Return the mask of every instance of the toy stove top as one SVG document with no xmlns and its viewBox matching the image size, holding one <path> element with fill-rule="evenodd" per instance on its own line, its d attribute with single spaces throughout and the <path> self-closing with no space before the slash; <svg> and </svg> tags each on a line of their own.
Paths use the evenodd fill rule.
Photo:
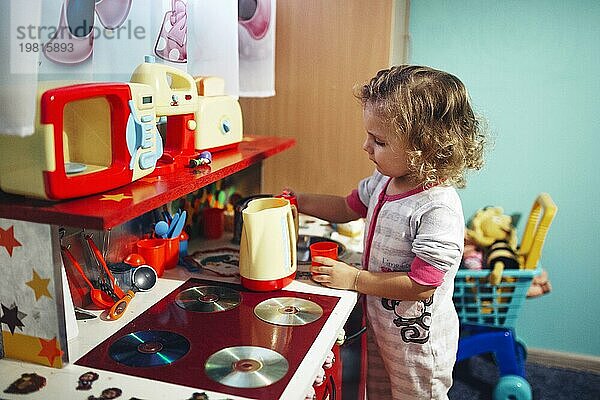
<svg viewBox="0 0 600 400">
<path fill-rule="evenodd" d="M 262 292 L 251 292 L 239 285 L 191 278 L 74 363 L 79 365 L 211 391 L 246 397 L 271 399 L 280 397 L 339 300 L 337 297 L 288 291 Z M 284 358 L 287 363 L 287 370 L 279 368 L 275 376 L 268 366 L 255 374 L 264 374 L 269 382 L 268 386 L 252 387 L 258 381 L 253 373 L 233 373 L 234 381 L 216 378 L 214 372 L 208 367 L 207 360 L 220 359 L 226 348 L 233 348 L 234 353 L 239 350 L 258 348 L 259 356 L 242 357 L 241 369 L 247 371 L 257 367 L 254 358 L 277 353 L 277 363 L 281 366 L 280 358 Z M 310 322 L 298 325 L 284 325 L 267 322 L 255 313 L 256 306 L 277 301 L 283 298 L 294 299 L 302 304 L 317 304 L 323 313 L 311 314 Z M 198 306 L 192 295 L 198 291 L 204 293 L 201 299 L 204 305 Z M 218 311 L 206 312 L 206 305 L 216 300 Z M 224 376 L 223 367 L 217 375 Z"/>
</svg>

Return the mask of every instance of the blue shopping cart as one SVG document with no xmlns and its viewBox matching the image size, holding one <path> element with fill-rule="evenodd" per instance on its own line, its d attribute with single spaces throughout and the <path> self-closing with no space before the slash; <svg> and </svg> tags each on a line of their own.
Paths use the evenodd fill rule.
<svg viewBox="0 0 600 400">
<path fill-rule="evenodd" d="M 500 374 L 500 378 L 493 392 L 493 400 L 531 400 L 532 396 L 531 388 L 525 376 L 526 345 L 516 337 L 514 327 L 521 307 L 526 299 L 528 290 L 534 277 L 541 273 L 541 268 L 537 265 L 548 229 L 558 209 L 548 194 L 542 193 L 536 198 L 528 219 L 518 252 L 521 269 L 515 270 L 504 270 L 501 281 L 494 285 L 489 280 L 490 271 L 461 269 L 457 273 L 453 298 L 461 326 L 461 335 L 458 348 L 457 361 L 461 361 L 480 354 L 492 353 Z"/>
<path fill-rule="evenodd" d="M 495 286 L 488 282 L 489 271 L 479 271 L 459 270 L 455 279 L 454 303 L 461 323 L 461 335 L 457 358 L 458 362 L 480 354 L 492 353 L 499 369 L 500 379 L 494 390 L 493 396 L 494 400 L 531 400 L 531 388 L 525 377 L 526 346 L 515 336 L 514 326 L 520 308 L 526 299 L 527 291 L 533 278 L 540 273 L 542 269 L 538 268 L 534 270 L 505 270 L 502 281 Z"/>
</svg>

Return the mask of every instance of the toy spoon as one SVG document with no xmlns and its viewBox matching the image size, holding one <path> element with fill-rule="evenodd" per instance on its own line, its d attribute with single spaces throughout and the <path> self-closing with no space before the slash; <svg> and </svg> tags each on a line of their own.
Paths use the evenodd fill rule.
<svg viewBox="0 0 600 400">
<path fill-rule="evenodd" d="M 162 238 L 166 238 L 169 230 L 169 224 L 164 221 L 160 221 L 155 224 L 155 232 L 156 236 Z"/>
</svg>

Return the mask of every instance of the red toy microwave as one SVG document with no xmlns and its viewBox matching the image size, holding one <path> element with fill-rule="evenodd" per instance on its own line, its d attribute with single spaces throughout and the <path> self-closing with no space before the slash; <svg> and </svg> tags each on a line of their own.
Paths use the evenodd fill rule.
<svg viewBox="0 0 600 400">
<path fill-rule="evenodd" d="M 153 172 L 157 161 L 163 154 L 162 139 L 156 127 L 156 118 L 153 89 L 148 85 L 132 83 L 88 83 L 57 87 L 47 84 L 38 90 L 38 107 L 33 135 L 25 137 L 8 136 L 0 134 L 0 189 L 10 193 L 51 200 L 60 200 L 100 193 L 127 184 Z"/>
</svg>

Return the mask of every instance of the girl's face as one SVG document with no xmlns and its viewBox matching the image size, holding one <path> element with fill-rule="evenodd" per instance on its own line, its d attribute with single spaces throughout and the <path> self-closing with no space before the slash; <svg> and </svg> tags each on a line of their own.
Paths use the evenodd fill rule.
<svg viewBox="0 0 600 400">
<path fill-rule="evenodd" d="M 378 115 L 375 107 L 368 102 L 363 109 L 363 119 L 367 135 L 363 148 L 368 154 L 371 161 L 375 164 L 378 171 L 382 174 L 386 176 L 397 178 L 403 177 L 408 173 L 407 160 L 404 146 L 395 143 L 392 149 L 390 142 L 394 137 L 392 131 L 392 127 L 388 124 Z"/>
</svg>

